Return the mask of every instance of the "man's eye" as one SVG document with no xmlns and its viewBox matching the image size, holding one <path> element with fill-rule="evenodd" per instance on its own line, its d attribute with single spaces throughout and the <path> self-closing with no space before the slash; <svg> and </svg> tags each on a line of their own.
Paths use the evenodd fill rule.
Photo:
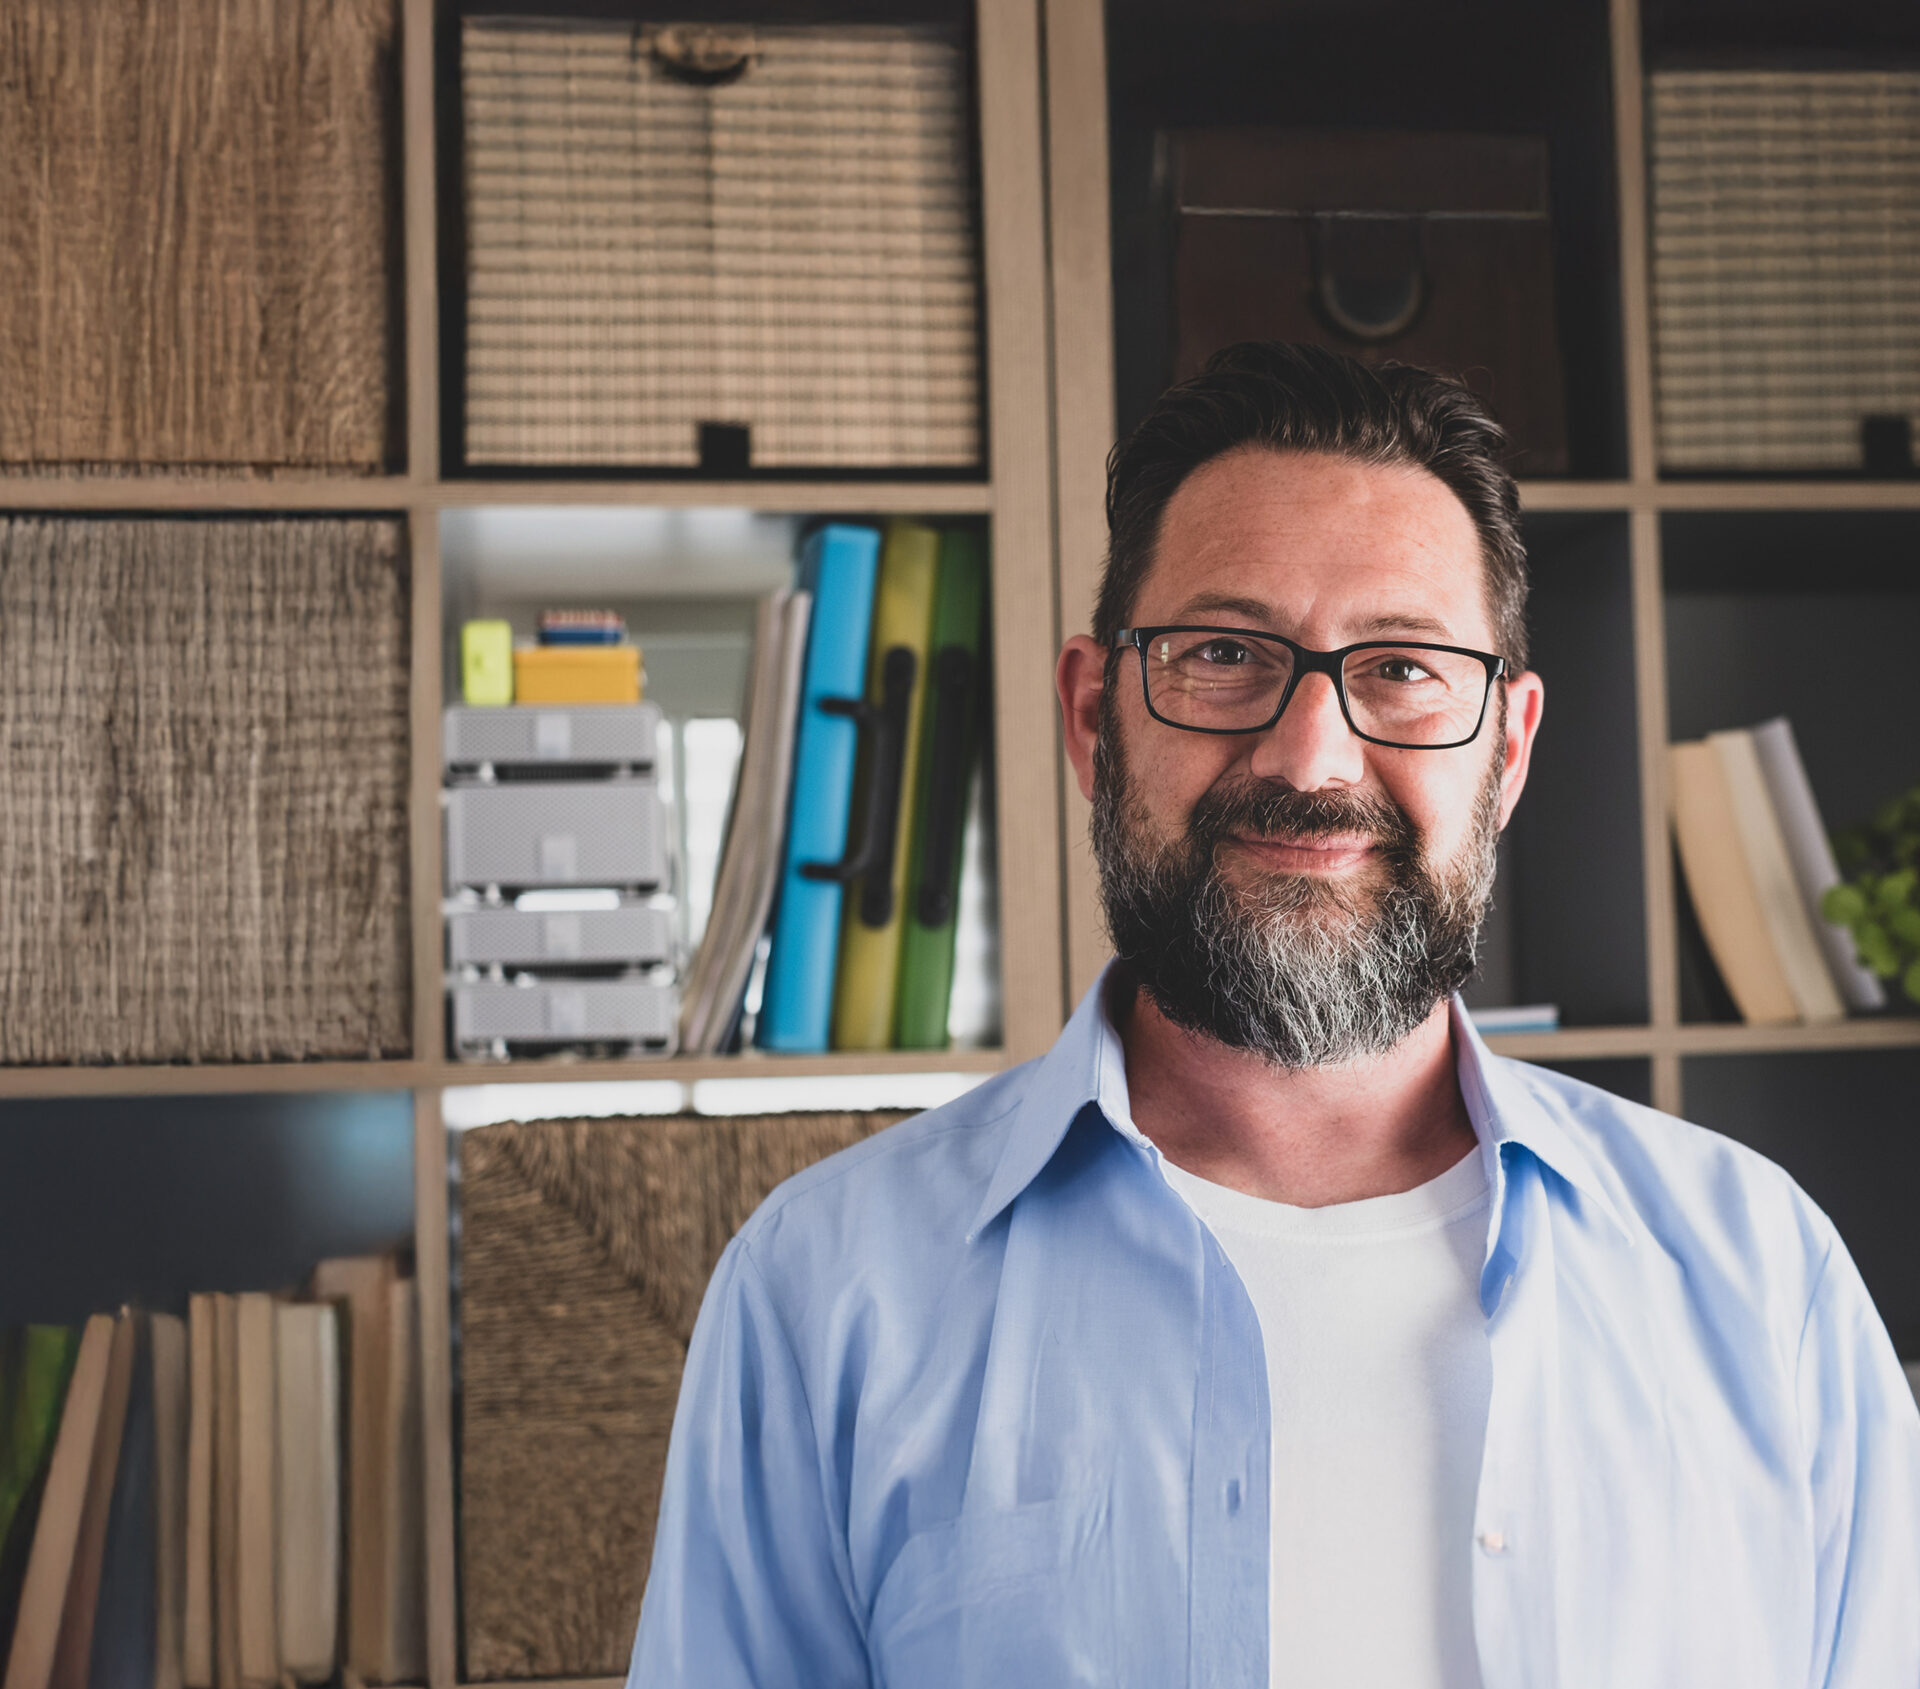
<svg viewBox="0 0 1920 1689">
<path fill-rule="evenodd" d="M 1431 670 L 1416 657 L 1405 654 L 1394 654 L 1377 658 L 1368 668 L 1368 677 L 1393 684 L 1413 684 L 1434 678 Z"/>
<path fill-rule="evenodd" d="M 1251 659 L 1252 653 L 1244 643 L 1231 639 L 1219 638 L 1210 640 L 1197 647 L 1193 654 L 1197 660 L 1210 666 L 1234 666 L 1246 663 Z"/>
</svg>

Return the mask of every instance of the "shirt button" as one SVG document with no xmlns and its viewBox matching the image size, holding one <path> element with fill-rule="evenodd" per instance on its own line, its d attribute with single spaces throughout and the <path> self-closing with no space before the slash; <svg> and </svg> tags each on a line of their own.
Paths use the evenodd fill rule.
<svg viewBox="0 0 1920 1689">
<path fill-rule="evenodd" d="M 1480 1532 L 1476 1539 L 1480 1547 L 1489 1555 L 1497 1555 L 1505 1552 L 1507 1545 L 1504 1535 L 1495 1529 Z"/>
</svg>

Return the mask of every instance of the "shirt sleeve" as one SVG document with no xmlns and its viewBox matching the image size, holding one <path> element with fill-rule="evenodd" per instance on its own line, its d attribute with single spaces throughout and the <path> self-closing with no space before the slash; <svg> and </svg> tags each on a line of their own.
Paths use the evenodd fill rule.
<svg viewBox="0 0 1920 1689">
<path fill-rule="evenodd" d="M 1811 1298 L 1800 1346 L 1797 1387 L 1809 1462 L 1816 1563 L 1815 1649 L 1808 1683 L 1832 1689 L 1920 1683 L 1920 1409 L 1854 1262 L 1836 1236 Z"/>
<path fill-rule="evenodd" d="M 846 1551 L 829 1516 L 812 1415 L 790 1337 L 744 1244 L 737 1237 L 726 1251 L 709 1285 L 691 1342 L 672 1432 L 652 1558 L 628 1681 L 633 1689 L 869 1689 L 866 1648 L 850 1602 Z"/>
</svg>

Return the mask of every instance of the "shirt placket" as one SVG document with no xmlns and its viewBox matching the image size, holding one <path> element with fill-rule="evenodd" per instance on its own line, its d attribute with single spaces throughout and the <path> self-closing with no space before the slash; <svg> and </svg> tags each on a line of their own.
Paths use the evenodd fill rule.
<svg viewBox="0 0 1920 1689">
<path fill-rule="evenodd" d="M 1195 1409 L 1189 1603 L 1189 1684 L 1214 1689 L 1268 1689 L 1268 1571 L 1270 1520 L 1268 1402 L 1264 1346 L 1252 1302 L 1217 1241 L 1202 1227 L 1205 1253 L 1200 1373 Z"/>
<path fill-rule="evenodd" d="M 1559 1658 L 1552 1450 L 1559 1411 L 1558 1325 L 1548 1196 L 1539 1162 L 1510 1145 L 1504 1147 L 1495 1192 L 1495 1230 L 1482 1282 L 1482 1306 L 1488 1315 L 1491 1391 L 1471 1542 L 1458 1548 L 1472 1556 L 1474 1627 L 1483 1689 L 1530 1689 L 1547 1682 L 1569 1689 Z"/>
</svg>

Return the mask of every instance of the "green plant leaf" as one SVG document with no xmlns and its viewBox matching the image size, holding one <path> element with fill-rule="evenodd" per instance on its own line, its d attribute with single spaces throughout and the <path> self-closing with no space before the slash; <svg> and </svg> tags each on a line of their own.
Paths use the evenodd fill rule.
<svg viewBox="0 0 1920 1689">
<path fill-rule="evenodd" d="M 1906 969 L 1901 982 L 1905 995 L 1912 1002 L 1920 1006 L 1920 960 L 1917 960 Z"/>
<path fill-rule="evenodd" d="M 1893 912 L 1886 923 L 1892 936 L 1910 953 L 1920 948 L 1920 909 L 1910 905 Z"/>
<path fill-rule="evenodd" d="M 1913 901 L 1916 888 L 1920 888 L 1920 873 L 1911 868 L 1886 875 L 1879 883 L 1875 892 L 1875 902 L 1882 909 L 1891 912 L 1909 906 Z"/>
<path fill-rule="evenodd" d="M 1898 955 L 1887 929 L 1877 921 L 1870 919 L 1862 922 L 1855 928 L 1855 937 L 1861 961 L 1880 978 L 1890 978 L 1900 971 Z"/>
<path fill-rule="evenodd" d="M 1842 883 L 1830 887 L 1822 898 L 1821 913 L 1827 921 L 1850 927 L 1867 915 L 1869 907 L 1867 897 L 1856 884 Z"/>
</svg>

